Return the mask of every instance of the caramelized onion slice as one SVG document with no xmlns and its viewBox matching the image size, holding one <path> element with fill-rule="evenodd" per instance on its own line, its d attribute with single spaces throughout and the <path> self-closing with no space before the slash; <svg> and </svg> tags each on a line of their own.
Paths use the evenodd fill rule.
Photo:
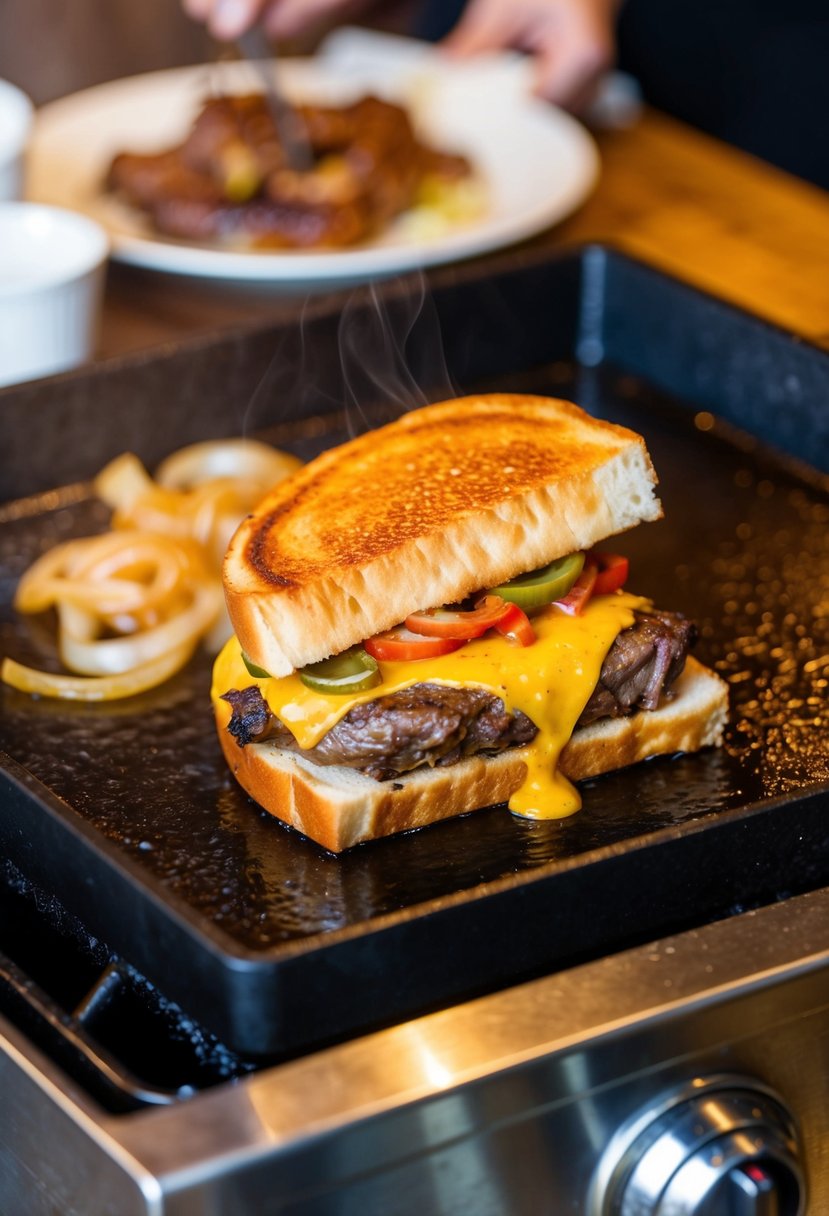
<svg viewBox="0 0 829 1216">
<path fill-rule="evenodd" d="M 230 439 L 197 443 L 181 449 L 164 460 L 155 472 L 158 485 L 168 489 L 188 490 L 214 479 L 237 479 L 249 483 L 254 483 L 265 491 L 298 469 L 302 463 L 297 457 L 255 440 L 245 439 Z"/>
<path fill-rule="evenodd" d="M 20 690 L 38 695 L 97 702 L 132 695 L 167 680 L 187 661 L 201 638 L 209 645 L 223 642 L 230 633 L 218 573 L 227 544 L 243 515 L 254 507 L 268 489 L 294 471 L 302 463 L 295 457 L 250 439 L 200 443 L 176 452 L 163 463 L 155 482 L 135 455 L 128 452 L 109 463 L 94 481 L 96 492 L 113 510 L 112 532 L 59 545 L 38 559 L 21 578 L 15 597 L 16 610 L 30 614 L 56 608 L 58 621 L 58 650 L 63 664 L 76 675 L 57 675 L 34 670 L 8 658 L 0 671 L 0 678 Z"/>
<path fill-rule="evenodd" d="M 213 567 L 218 570 L 231 536 L 246 513 L 253 509 L 268 490 L 302 465 L 297 457 L 254 440 L 238 439 L 199 443 L 179 450 L 162 462 L 155 480 L 151 479 L 136 456 L 128 453 L 111 462 L 95 481 L 96 491 L 114 511 L 112 523 L 116 530 L 138 529 L 198 543 Z"/>
<path fill-rule="evenodd" d="M 194 647 L 200 637 L 212 628 L 221 611 L 222 599 L 220 590 L 213 585 L 196 586 L 190 606 L 172 616 L 166 621 L 153 627 L 122 637 L 99 639 L 86 636 L 87 630 L 74 628 L 70 614 L 59 610 L 60 621 L 59 646 L 61 661 L 71 670 L 85 675 L 96 676 L 124 673 L 160 659 L 164 654 L 188 644 Z"/>
<path fill-rule="evenodd" d="M 60 675 L 36 670 L 6 657 L 0 669 L 0 680 L 22 692 L 48 697 L 87 702 L 107 701 L 132 696 L 157 686 L 167 680 L 185 665 L 193 653 L 195 642 L 188 642 L 173 650 L 168 651 L 157 659 L 126 672 L 114 675 L 91 677 Z"/>
<path fill-rule="evenodd" d="M 114 459 L 98 474 L 93 483 L 96 494 L 111 508 L 126 511 L 130 510 L 142 495 L 146 494 L 154 488 L 154 483 L 141 462 L 133 453 L 127 452 Z"/>
<path fill-rule="evenodd" d="M 14 607 L 22 613 L 36 613 L 63 602 L 86 608 L 102 616 L 140 612 L 162 605 L 170 599 L 185 578 L 204 574 L 199 556 L 166 537 L 132 531 L 127 533 L 111 533 L 59 545 L 36 561 L 22 576 L 15 595 Z"/>
</svg>

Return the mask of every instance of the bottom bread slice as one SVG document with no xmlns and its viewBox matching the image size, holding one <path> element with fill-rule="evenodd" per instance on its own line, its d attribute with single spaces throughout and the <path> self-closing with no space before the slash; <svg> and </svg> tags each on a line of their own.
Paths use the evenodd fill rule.
<svg viewBox="0 0 829 1216">
<path fill-rule="evenodd" d="M 239 747 L 226 729 L 218 730 L 226 760 L 239 783 L 266 810 L 335 853 L 359 843 L 416 828 L 477 809 L 506 801 L 521 785 L 527 772 L 522 748 L 513 748 L 492 757 L 474 756 L 451 766 L 419 769 L 391 781 L 380 782 L 345 766 L 323 767 L 267 742 Z M 598 721 L 576 732 L 561 754 L 559 769 L 576 782 L 658 755 L 695 751 L 721 743 L 728 710 L 727 684 L 714 673 L 690 657 L 670 697 L 654 711 L 640 711 L 630 716 Z"/>
</svg>

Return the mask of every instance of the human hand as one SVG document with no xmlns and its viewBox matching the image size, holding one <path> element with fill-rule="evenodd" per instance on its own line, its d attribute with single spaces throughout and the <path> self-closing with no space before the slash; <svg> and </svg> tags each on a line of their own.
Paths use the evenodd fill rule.
<svg viewBox="0 0 829 1216">
<path fill-rule="evenodd" d="M 234 40 L 255 24 L 261 22 L 267 34 L 276 39 L 297 37 L 327 18 L 349 15 L 362 6 L 361 0 L 182 0 L 184 9 L 191 17 L 206 23 L 211 33 L 220 40 Z"/>
<path fill-rule="evenodd" d="M 585 107 L 592 98 L 600 76 L 612 64 L 615 53 L 614 18 L 622 0 L 470 0 L 463 16 L 442 45 L 453 56 L 464 58 L 484 52 L 512 48 L 528 52 L 535 57 L 535 90 L 547 99 L 577 111 Z"/>
</svg>

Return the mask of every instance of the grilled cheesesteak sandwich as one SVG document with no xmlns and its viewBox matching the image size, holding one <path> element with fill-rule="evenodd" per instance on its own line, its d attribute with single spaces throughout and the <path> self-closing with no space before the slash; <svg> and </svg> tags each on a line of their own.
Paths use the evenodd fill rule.
<svg viewBox="0 0 829 1216">
<path fill-rule="evenodd" d="M 571 814 L 580 804 L 571 782 L 655 755 L 719 744 L 727 710 L 726 685 L 687 655 L 696 634 L 692 623 L 624 590 L 627 561 L 594 548 L 607 537 L 661 514 L 652 467 L 640 436 L 590 417 L 568 402 L 498 394 L 426 407 L 325 454 L 274 491 L 236 532 L 223 571 L 229 611 L 237 634 L 217 659 L 212 700 L 224 754 L 242 785 L 267 809 L 333 851 L 507 799 L 514 813 L 533 818 Z"/>
</svg>

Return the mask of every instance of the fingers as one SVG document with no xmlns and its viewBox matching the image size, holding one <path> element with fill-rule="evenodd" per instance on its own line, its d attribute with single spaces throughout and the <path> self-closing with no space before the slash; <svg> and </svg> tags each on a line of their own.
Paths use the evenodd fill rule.
<svg viewBox="0 0 829 1216">
<path fill-rule="evenodd" d="M 471 0 L 461 20 L 443 44 L 448 53 L 461 58 L 507 48 L 529 51 L 535 58 L 536 91 L 550 101 L 577 109 L 589 100 L 600 76 L 614 59 L 614 16 L 619 0 Z"/>
<path fill-rule="evenodd" d="M 449 54 L 461 58 L 516 45 L 521 33 L 521 20 L 516 21 L 510 11 L 510 5 L 501 0 L 473 0 L 467 6 L 461 19 L 441 45 Z"/>
<path fill-rule="evenodd" d="M 275 39 L 293 38 L 300 35 L 326 17 L 347 9 L 351 10 L 359 6 L 360 0 L 182 0 L 185 11 L 195 19 L 206 23 L 211 33 L 220 40 L 234 40 L 257 22 L 262 21 L 268 34 Z"/>
<path fill-rule="evenodd" d="M 350 12 L 362 6 L 357 0 L 300 0 L 271 0 L 267 7 L 265 17 L 265 29 L 273 39 L 285 39 L 298 37 L 318 24 L 326 18 Z"/>
<path fill-rule="evenodd" d="M 566 24 L 540 46 L 535 65 L 535 90 L 541 96 L 552 102 L 577 111 L 584 108 L 591 100 L 601 76 L 614 61 L 614 44 L 611 28 L 598 21 L 586 19 Z"/>
<path fill-rule="evenodd" d="M 214 0 L 182 0 L 182 7 L 187 15 L 199 21 L 206 21 L 213 6 Z"/>
<path fill-rule="evenodd" d="M 182 0 L 185 11 L 192 17 L 206 23 L 211 34 L 221 40 L 233 40 L 258 21 L 266 5 L 266 0 Z"/>
</svg>

